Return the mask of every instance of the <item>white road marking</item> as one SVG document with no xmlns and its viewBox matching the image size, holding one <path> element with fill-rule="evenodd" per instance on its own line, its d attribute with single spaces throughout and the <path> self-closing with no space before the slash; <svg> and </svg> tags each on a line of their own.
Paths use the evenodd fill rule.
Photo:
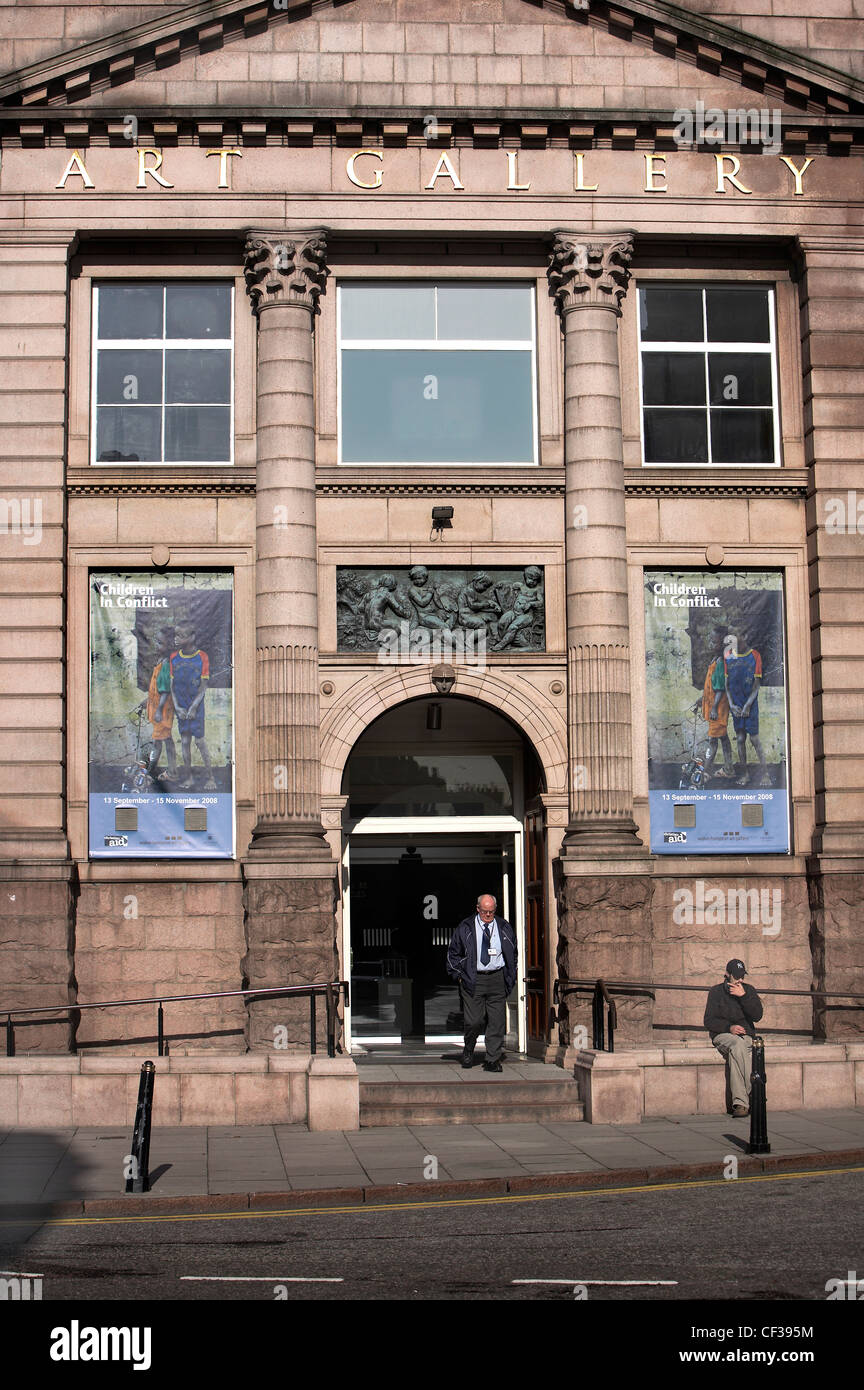
<svg viewBox="0 0 864 1390">
<path fill-rule="evenodd" d="M 571 1285 L 576 1284 L 598 1286 L 677 1286 L 678 1281 L 666 1280 L 615 1280 L 583 1279 L 578 1277 L 565 1279 L 520 1279 L 512 1280 L 510 1284 L 519 1285 Z"/>
<path fill-rule="evenodd" d="M 183 1281 L 249 1282 L 283 1283 L 292 1282 L 344 1282 L 343 1278 L 292 1276 L 178 1276 Z"/>
</svg>

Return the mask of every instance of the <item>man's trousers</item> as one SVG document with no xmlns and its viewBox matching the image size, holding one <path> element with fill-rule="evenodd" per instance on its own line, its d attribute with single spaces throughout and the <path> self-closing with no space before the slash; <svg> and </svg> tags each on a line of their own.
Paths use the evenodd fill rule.
<svg viewBox="0 0 864 1390">
<path fill-rule="evenodd" d="M 461 991 L 465 1029 L 464 1034 L 465 1047 L 472 1051 L 480 1034 L 485 1032 L 486 1062 L 493 1063 L 503 1059 L 506 1028 L 506 999 L 503 969 L 490 973 L 478 972 L 473 996 L 469 995 L 463 985 Z"/>
<path fill-rule="evenodd" d="M 752 1039 L 746 1035 L 727 1033 L 716 1034 L 713 1040 L 714 1045 L 727 1060 L 733 1105 L 742 1105 L 749 1108 L 749 1099 L 752 1061 Z"/>
</svg>

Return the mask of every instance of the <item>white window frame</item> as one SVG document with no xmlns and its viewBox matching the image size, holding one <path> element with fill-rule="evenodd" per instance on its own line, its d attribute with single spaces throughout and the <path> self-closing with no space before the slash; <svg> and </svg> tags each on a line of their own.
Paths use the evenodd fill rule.
<svg viewBox="0 0 864 1390">
<path fill-rule="evenodd" d="M 187 280 L 172 277 L 154 281 L 139 277 L 116 279 L 95 279 L 92 286 L 91 341 L 91 406 L 90 410 L 91 466 L 120 468 L 161 467 L 167 468 L 228 467 L 234 465 L 235 389 L 234 375 L 235 309 L 235 287 L 233 281 L 218 278 L 206 279 L 191 277 Z M 162 384 L 160 450 L 163 458 L 125 462 L 120 460 L 98 460 L 97 455 L 97 390 L 100 349 L 159 349 L 162 353 Z M 169 349 L 220 349 L 229 351 L 229 455 L 227 459 L 211 460 L 165 460 L 165 352 Z M 226 284 L 230 291 L 230 337 L 225 339 L 136 338 L 120 339 L 101 339 L 98 335 L 99 313 L 99 294 L 102 285 L 149 284 L 159 284 L 163 293 L 163 334 L 165 323 L 165 293 L 168 285 L 189 284 Z"/>
<path fill-rule="evenodd" d="M 776 468 L 782 466 L 781 447 L 779 383 L 777 359 L 776 301 L 774 286 L 761 284 L 751 286 L 768 292 L 769 341 L 764 343 L 708 341 L 705 291 L 726 288 L 748 288 L 740 282 L 707 280 L 694 284 L 689 281 L 651 281 L 643 282 L 637 289 L 637 314 L 640 448 L 643 467 L 747 469 Z M 771 366 L 772 409 L 774 458 L 769 462 L 717 462 L 712 459 L 711 412 L 708 367 L 708 355 L 713 352 L 737 352 L 769 354 Z M 700 352 L 704 360 L 706 395 L 706 406 L 669 406 L 655 407 L 670 410 L 704 409 L 707 423 L 708 460 L 699 462 L 689 461 L 648 461 L 645 456 L 645 410 L 653 407 L 644 405 L 643 356 L 645 352 L 688 353 Z M 643 344 L 641 326 L 641 295 L 643 290 L 664 288 L 698 288 L 702 295 L 703 341 L 654 341 Z M 738 407 L 738 409 L 765 410 L 764 406 Z"/>
<path fill-rule="evenodd" d="M 435 326 L 437 332 L 437 289 L 442 285 L 475 285 L 487 288 L 491 285 L 512 288 L 514 284 L 523 285 L 531 294 L 531 339 L 509 340 L 465 339 L 351 339 L 345 342 L 342 335 L 342 291 L 344 287 L 372 287 L 377 284 L 430 287 L 428 281 L 409 276 L 402 280 L 389 280 L 346 279 L 337 286 L 337 461 L 340 466 L 370 468 L 533 467 L 539 465 L 539 413 L 537 367 L 537 323 L 536 284 L 530 280 L 436 279 L 431 283 L 434 290 Z M 532 460 L 499 461 L 469 460 L 440 462 L 435 460 L 344 461 L 343 454 L 342 386 L 342 352 L 348 350 L 413 350 L 437 351 L 499 350 L 520 351 L 530 350 L 532 407 Z"/>
</svg>

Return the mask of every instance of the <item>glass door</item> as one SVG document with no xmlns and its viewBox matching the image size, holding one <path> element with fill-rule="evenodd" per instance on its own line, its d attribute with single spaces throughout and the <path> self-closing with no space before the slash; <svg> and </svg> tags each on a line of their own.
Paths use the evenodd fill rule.
<svg viewBox="0 0 864 1390">
<path fill-rule="evenodd" d="M 510 819 L 506 830 L 453 833 L 438 822 L 433 832 L 402 822 L 398 835 L 380 833 L 380 826 L 352 835 L 346 858 L 347 880 L 343 897 L 345 942 L 350 951 L 351 1005 L 345 1016 L 350 1041 L 366 1047 L 421 1046 L 462 1043 L 463 1023 L 458 988 L 446 971 L 447 950 L 454 929 L 464 917 L 473 917 L 478 895 L 491 892 L 497 899 L 499 913 L 513 923 L 519 941 L 522 935 L 521 831 Z M 523 1045 L 521 944 L 519 979 L 508 1004 L 508 1049 L 518 1051 Z"/>
</svg>

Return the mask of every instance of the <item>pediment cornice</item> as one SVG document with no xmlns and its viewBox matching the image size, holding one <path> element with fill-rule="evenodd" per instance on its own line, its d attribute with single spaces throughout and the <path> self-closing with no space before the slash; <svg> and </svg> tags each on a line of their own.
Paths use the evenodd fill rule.
<svg viewBox="0 0 864 1390">
<path fill-rule="evenodd" d="M 589 10 L 576 9 L 565 0 L 524 0 L 535 11 L 542 7 L 574 24 L 596 26 L 630 44 L 685 63 L 739 85 L 749 105 L 760 95 L 812 117 L 864 115 L 864 84 L 836 70 L 755 37 L 659 0 L 590 0 Z M 84 114 L 89 94 L 117 89 L 119 107 L 123 103 L 123 88 L 145 74 L 169 69 L 190 54 L 211 51 L 288 22 L 301 23 L 303 17 L 332 7 L 333 0 L 284 0 L 284 9 L 258 0 L 207 0 L 36 63 L 0 79 L 0 106 L 42 114 L 46 107 Z M 342 0 L 339 13 L 349 14 L 352 0 Z"/>
</svg>

